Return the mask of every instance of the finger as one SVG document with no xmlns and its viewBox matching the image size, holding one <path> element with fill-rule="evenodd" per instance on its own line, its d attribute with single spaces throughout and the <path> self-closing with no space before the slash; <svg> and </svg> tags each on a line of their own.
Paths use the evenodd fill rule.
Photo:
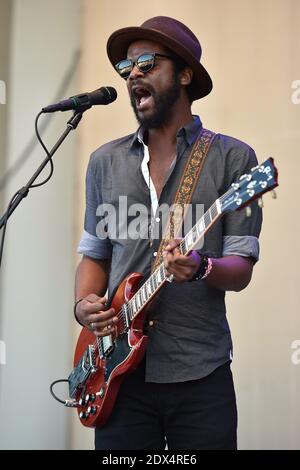
<svg viewBox="0 0 300 470">
<path fill-rule="evenodd" d="M 174 276 L 174 280 L 178 281 L 181 280 L 185 279 L 186 280 L 193 276 L 193 274 L 195 270 L 195 268 L 191 266 L 184 266 L 173 263 L 173 264 L 169 266 L 166 270 L 167 275 L 173 274 Z"/>
<path fill-rule="evenodd" d="M 95 331 L 100 332 L 107 329 L 111 330 L 116 326 L 113 320 L 106 320 L 108 321 L 94 322 L 93 322 L 90 324 L 94 332 Z"/>
<path fill-rule="evenodd" d="M 165 250 L 170 251 L 174 250 L 180 243 L 183 240 L 179 238 L 177 238 L 175 239 L 170 240 L 165 248 Z"/>
<path fill-rule="evenodd" d="M 103 303 L 98 301 L 93 303 L 91 303 L 88 301 L 83 300 L 80 305 L 81 305 L 81 309 L 86 313 L 90 314 L 98 312 L 102 312 L 107 311 L 107 306 Z"/>
<path fill-rule="evenodd" d="M 89 323 L 95 322 L 94 323 L 104 322 L 108 320 L 113 320 L 114 324 L 115 323 L 118 321 L 118 317 L 116 316 L 115 311 L 112 307 L 111 309 L 110 309 L 106 311 L 102 311 L 99 313 L 93 313 L 89 315 L 88 316 L 87 318 Z"/>
</svg>

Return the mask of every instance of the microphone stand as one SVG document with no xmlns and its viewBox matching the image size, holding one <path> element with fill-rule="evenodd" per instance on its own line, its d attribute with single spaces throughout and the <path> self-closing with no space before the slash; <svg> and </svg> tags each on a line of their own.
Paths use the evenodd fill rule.
<svg viewBox="0 0 300 470">
<path fill-rule="evenodd" d="M 83 112 L 90 107 L 83 107 L 79 110 L 75 111 L 72 117 L 67 123 L 67 128 L 50 151 L 49 154 L 41 164 L 30 179 L 27 184 L 20 189 L 17 196 L 0 220 L 0 230 L 2 229 L 8 219 L 23 199 L 27 196 L 32 185 L 47 164 L 68 135 L 71 131 L 76 129 L 78 125 L 82 118 Z"/>
</svg>

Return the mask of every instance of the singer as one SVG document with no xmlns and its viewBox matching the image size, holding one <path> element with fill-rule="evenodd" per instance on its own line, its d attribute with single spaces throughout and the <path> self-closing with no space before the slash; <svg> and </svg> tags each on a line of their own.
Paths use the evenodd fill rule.
<svg viewBox="0 0 300 470">
<path fill-rule="evenodd" d="M 106 306 L 106 289 L 110 299 L 126 275 L 134 271 L 144 273 L 146 280 L 157 260 L 162 262 L 168 281 L 153 300 L 145 318 L 144 332 L 148 337 L 146 352 L 135 371 L 125 377 L 121 384 L 113 410 L 106 423 L 95 430 L 95 448 L 104 450 L 125 449 L 163 450 L 167 443 L 168 449 L 237 449 L 237 415 L 235 394 L 230 366 L 232 359 L 232 343 L 224 301 L 226 291 L 242 291 L 249 283 L 259 255 L 259 237 L 262 218 L 261 210 L 254 202 L 250 218 L 243 211 L 233 212 L 216 221 L 206 236 L 202 247 L 184 255 L 176 233 L 165 243 L 160 212 L 161 204 L 172 205 L 181 195 L 187 205 L 203 204 L 206 211 L 241 174 L 248 173 L 257 163 L 255 153 L 250 146 L 232 137 L 214 133 L 204 128 L 199 117 L 192 114 L 192 102 L 208 95 L 212 89 L 212 80 L 201 62 L 201 47 L 197 38 L 189 28 L 173 18 L 159 16 L 147 20 L 139 27 L 126 27 L 113 32 L 107 43 L 107 54 L 114 69 L 127 87 L 131 105 L 139 125 L 135 133 L 103 145 L 92 154 L 87 171 L 86 186 L 86 210 L 83 234 L 78 250 L 83 256 L 77 269 L 75 314 L 78 321 L 100 338 L 116 334 L 117 312 Z M 108 221 L 107 238 L 100 237 L 96 230 L 99 219 L 97 209 L 102 203 L 113 206 L 118 216 L 120 196 L 126 196 L 128 206 L 138 203 L 148 209 L 141 217 L 141 224 L 148 236 L 121 238 Z M 195 178 L 188 198 L 183 193 L 183 188 L 189 188 Z M 201 159 L 193 168 L 193 162 L 201 152 Z M 155 231 L 161 237 L 152 237 Z M 132 219 L 128 214 L 127 223 Z"/>
</svg>

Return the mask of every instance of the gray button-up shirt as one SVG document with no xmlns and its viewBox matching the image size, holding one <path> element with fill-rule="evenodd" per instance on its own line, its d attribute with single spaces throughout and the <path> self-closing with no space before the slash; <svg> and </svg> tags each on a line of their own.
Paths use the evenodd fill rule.
<svg viewBox="0 0 300 470">
<path fill-rule="evenodd" d="M 92 154 L 87 171 L 86 186 L 86 208 L 84 232 L 78 248 L 79 253 L 98 259 L 111 259 L 111 266 L 108 290 L 110 297 L 126 275 L 135 270 L 148 276 L 160 242 L 159 238 L 149 242 L 149 228 L 159 224 L 161 217 L 151 212 L 151 201 L 149 187 L 144 178 L 141 169 L 144 153 L 143 143 L 139 140 L 137 132 L 102 146 Z M 146 381 L 163 383 L 193 380 L 206 376 L 219 366 L 231 359 L 232 345 L 230 332 L 226 317 L 225 292 L 211 287 L 204 281 L 168 284 L 159 292 L 147 319 L 149 341 L 146 353 Z M 231 184 L 257 164 L 255 153 L 248 145 L 234 138 L 218 134 L 210 149 L 192 198 L 193 207 L 202 203 L 205 212 L 228 188 Z M 231 212 L 220 219 L 206 235 L 201 252 L 215 258 L 231 255 L 238 255 L 258 259 L 259 248 L 258 239 L 261 227 L 262 214 L 256 203 L 251 203 L 252 213 L 250 217 L 246 217 L 245 211 Z M 165 184 L 158 204 L 173 204 L 176 191 L 189 154 L 202 126 L 200 119 L 194 116 L 194 120 L 177 133 L 177 160 Z M 127 236 L 130 225 L 136 228 L 140 236 Z M 135 220 L 137 207 L 141 209 L 138 225 Z"/>
</svg>

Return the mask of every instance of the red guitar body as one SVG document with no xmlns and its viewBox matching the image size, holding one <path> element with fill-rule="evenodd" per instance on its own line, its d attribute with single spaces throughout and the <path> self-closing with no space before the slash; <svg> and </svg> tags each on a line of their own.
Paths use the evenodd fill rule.
<svg viewBox="0 0 300 470">
<path fill-rule="evenodd" d="M 114 347 L 107 356 L 101 358 L 98 349 L 96 336 L 86 328 L 82 328 L 76 347 L 74 358 L 74 370 L 70 376 L 69 381 L 75 381 L 76 391 L 71 394 L 79 403 L 78 410 L 79 418 L 82 424 L 89 427 L 100 427 L 105 424 L 113 408 L 121 382 L 125 376 L 137 368 L 144 355 L 148 338 L 143 332 L 146 309 L 144 309 L 133 320 L 128 331 L 122 334 L 122 324 L 117 323 L 117 334 L 114 340 Z M 122 305 L 130 299 L 138 289 L 138 285 L 143 277 L 141 273 L 132 273 L 121 283 L 113 299 L 111 306 L 115 309 L 116 313 L 121 311 Z M 86 379 L 82 381 L 82 369 L 90 370 Z M 90 359 L 87 350 L 92 352 L 92 362 Z"/>
</svg>

